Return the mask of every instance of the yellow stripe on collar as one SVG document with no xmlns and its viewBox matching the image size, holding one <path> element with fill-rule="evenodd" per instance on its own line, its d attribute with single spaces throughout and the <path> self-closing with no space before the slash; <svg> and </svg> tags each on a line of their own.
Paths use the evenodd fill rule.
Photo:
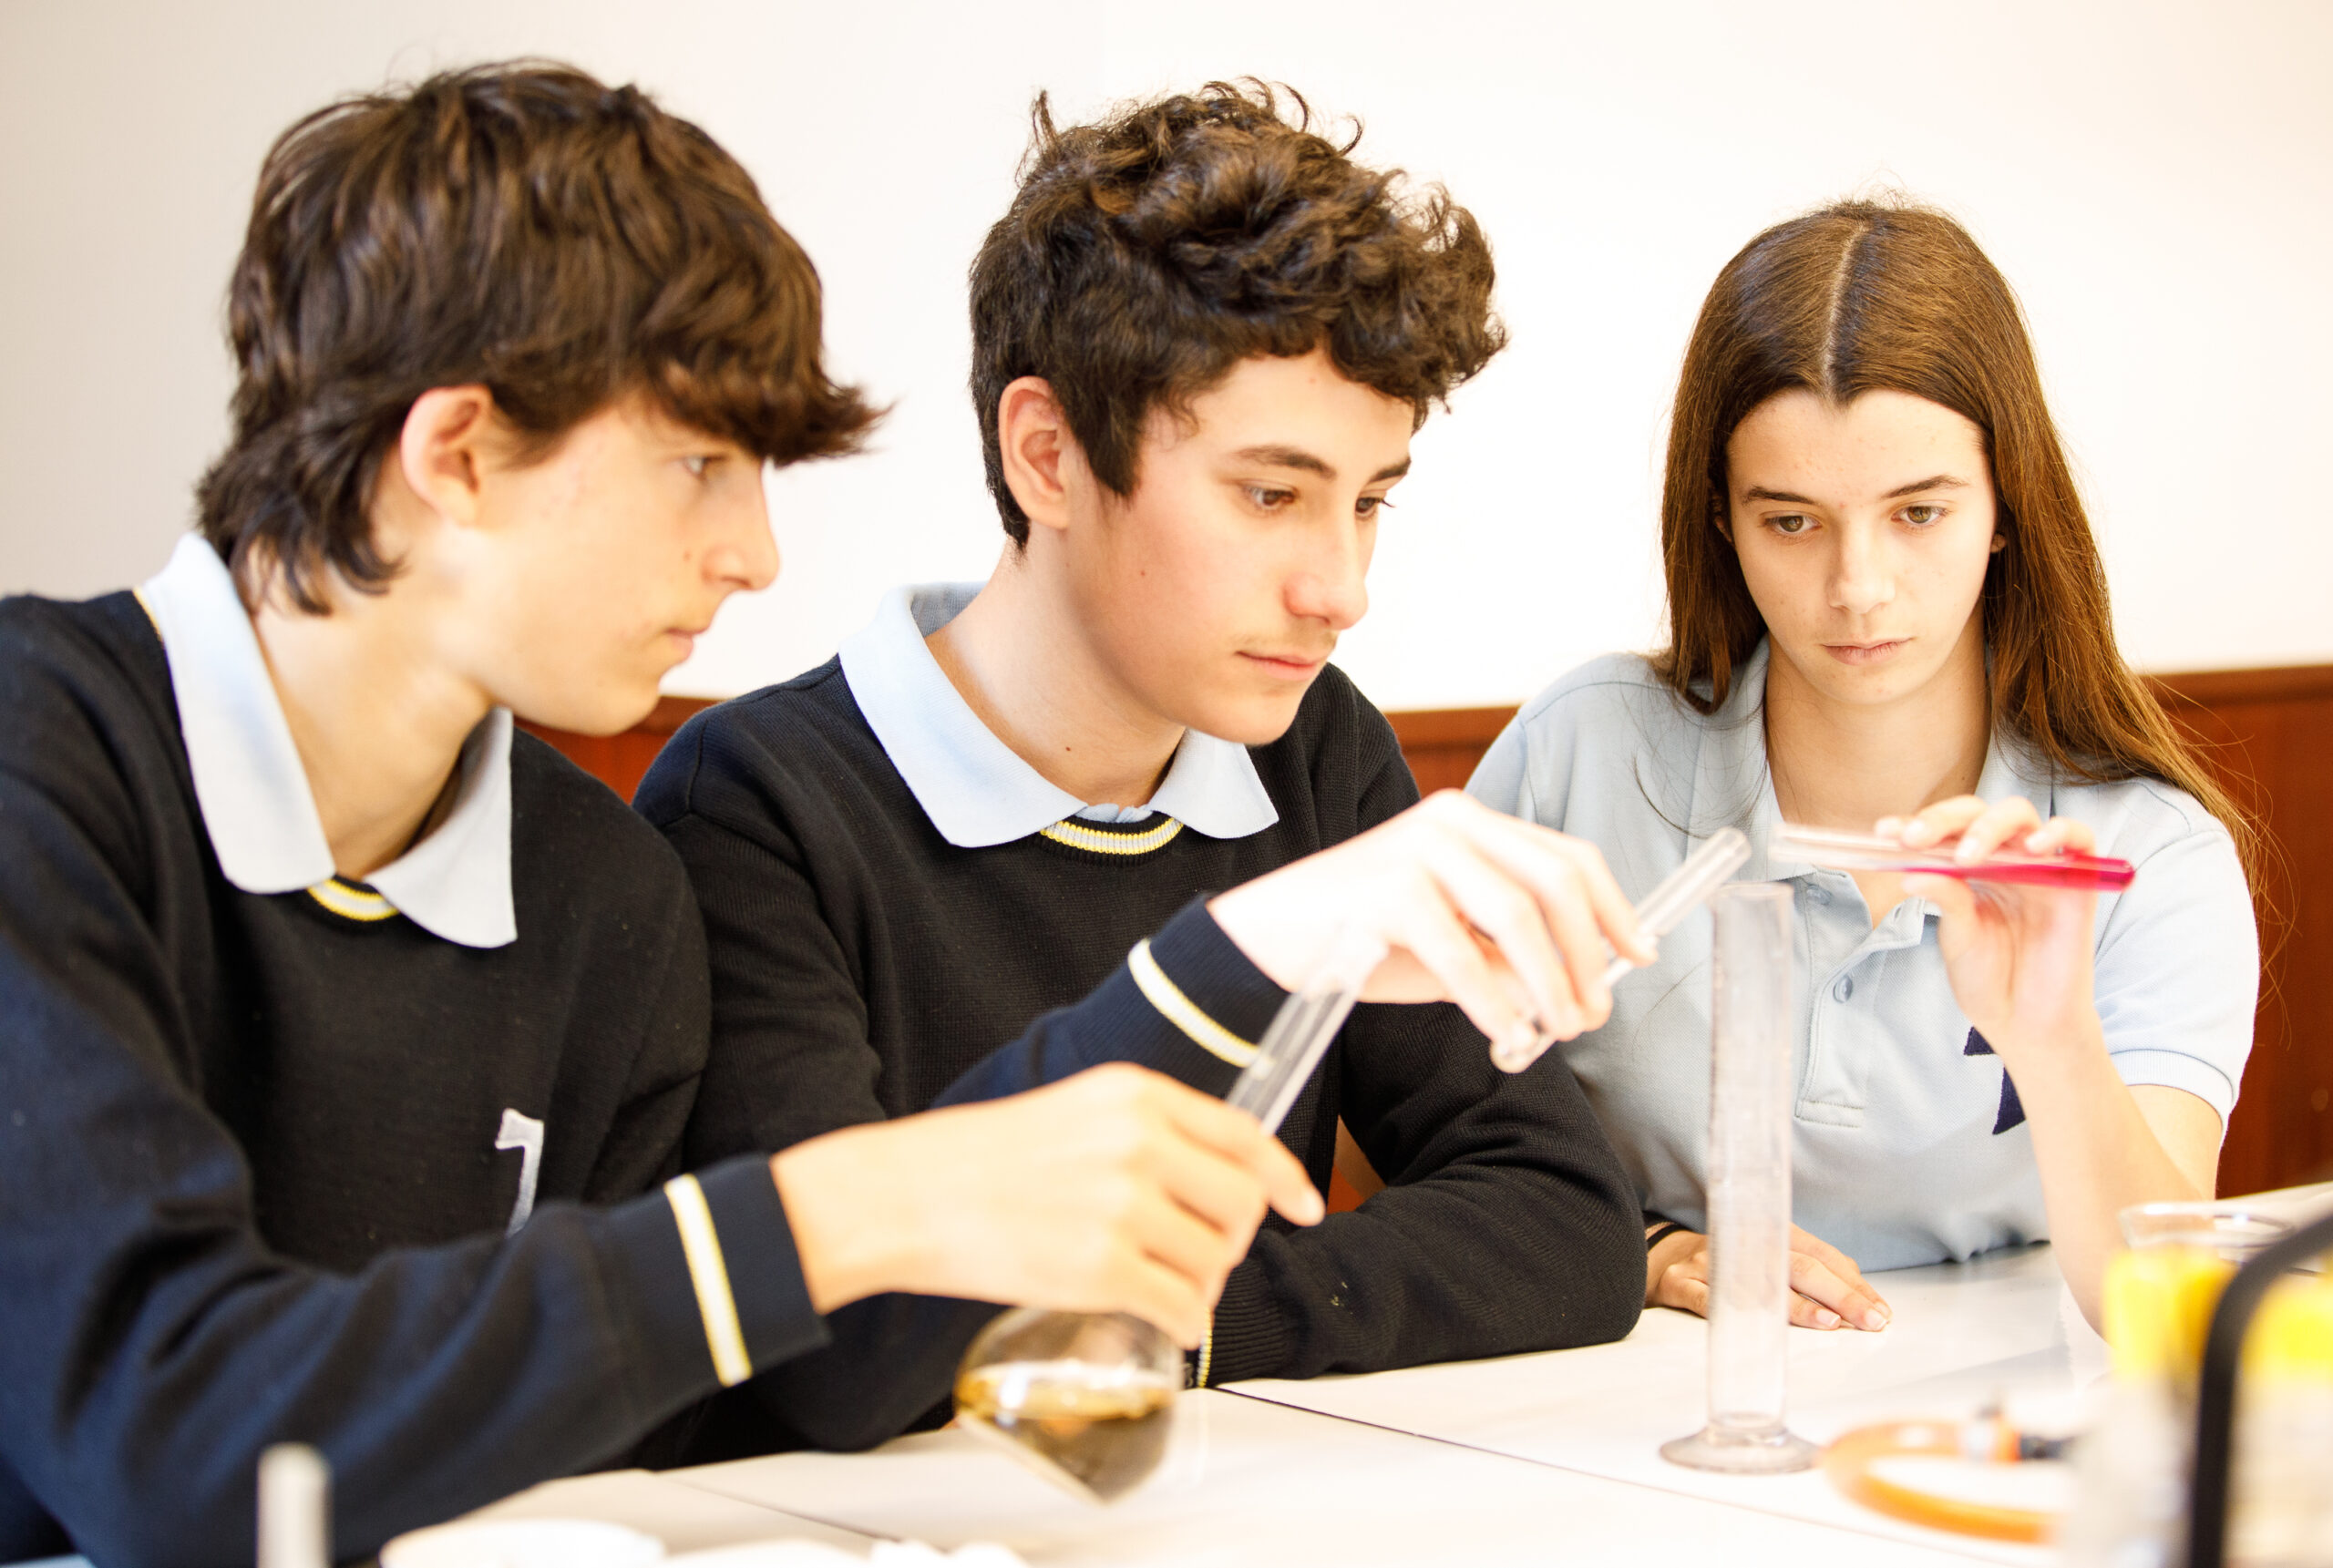
<svg viewBox="0 0 2333 1568">
<path fill-rule="evenodd" d="M 395 917 L 399 912 L 386 897 L 375 892 L 352 886 L 337 878 L 332 878 L 312 886 L 306 891 L 315 901 L 332 913 L 352 920 L 372 923 Z"/>
<path fill-rule="evenodd" d="M 162 640 L 161 623 L 142 587 L 131 589 L 134 598 L 146 615 L 159 640 Z"/>
<path fill-rule="evenodd" d="M 1131 856 L 1145 854 L 1164 846 L 1182 831 L 1184 824 L 1169 816 L 1158 826 L 1136 834 L 1106 833 L 1068 819 L 1040 830 L 1040 835 L 1069 846 L 1106 855 Z"/>
<path fill-rule="evenodd" d="M 1133 948 L 1126 960 L 1134 980 L 1155 1009 L 1202 1048 L 1230 1065 L 1244 1070 L 1256 1058 L 1258 1047 L 1237 1037 L 1195 1005 L 1167 977 L 1152 954 L 1147 938 Z"/>
</svg>

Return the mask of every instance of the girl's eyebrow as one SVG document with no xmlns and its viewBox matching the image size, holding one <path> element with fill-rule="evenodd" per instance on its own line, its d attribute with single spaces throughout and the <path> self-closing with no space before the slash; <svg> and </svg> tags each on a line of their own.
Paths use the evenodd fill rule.
<svg viewBox="0 0 2333 1568">
<path fill-rule="evenodd" d="M 1939 474 L 1900 487 L 1886 493 L 1882 498 L 1892 499 L 1938 489 L 1967 487 L 1968 481 L 1945 474 Z M 1744 493 L 1746 499 L 1773 501 L 1796 505 L 1812 506 L 1818 504 L 1808 497 L 1798 494 L 1771 489 L 1762 487 L 1751 487 Z"/>
<path fill-rule="evenodd" d="M 1967 487 L 1967 481 L 1949 475 L 1940 474 L 1890 490 L 1884 498 L 1892 499 L 1931 490 Z"/>
</svg>

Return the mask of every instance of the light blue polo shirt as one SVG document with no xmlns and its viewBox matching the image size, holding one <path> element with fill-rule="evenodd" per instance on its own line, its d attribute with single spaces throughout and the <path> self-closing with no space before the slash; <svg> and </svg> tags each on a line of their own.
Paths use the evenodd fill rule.
<svg viewBox="0 0 2333 1568">
<path fill-rule="evenodd" d="M 1794 1043 L 1793 1219 L 1871 1270 L 1916 1266 L 2044 1238 L 2049 1235 L 2030 1131 L 2003 1072 L 1955 1001 L 1937 941 L 1935 905 L 1907 897 L 1874 925 L 1850 876 L 1766 857 L 1767 832 L 1781 819 L 1766 764 L 1762 712 L 1768 651 L 1762 644 L 1721 710 L 1705 718 L 1677 700 L 1638 655 L 1607 656 L 1571 672 L 1526 704 L 1487 753 L 1467 788 L 1485 804 L 1596 843 L 1629 897 L 1639 899 L 1721 825 L 1741 826 L 1754 846 L 1739 879 L 1784 881 L 1793 887 L 1799 985 Z M 2253 1033 L 2259 952 L 2248 890 L 2229 833 L 2188 794 L 2162 783 L 2055 784 L 2011 742 L 1995 736 L 1977 791 L 1988 800 L 2022 794 L 2042 813 L 2090 823 L 2102 854 L 2132 860 L 2139 875 L 2127 891 L 2098 900 L 2095 996 L 2112 1060 L 2126 1083 L 2171 1086 L 2197 1095 L 2225 1119 L 2235 1102 Z M 1646 1211 L 1703 1227 L 1709 1086 L 1711 922 L 1698 914 L 1663 941 L 1657 964 L 1618 981 L 1608 1023 L 1562 1048 L 1637 1184 Z"/>
</svg>

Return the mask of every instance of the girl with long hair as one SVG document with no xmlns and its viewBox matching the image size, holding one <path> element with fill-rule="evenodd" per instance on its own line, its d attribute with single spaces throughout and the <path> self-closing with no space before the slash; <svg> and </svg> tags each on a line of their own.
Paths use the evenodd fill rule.
<svg viewBox="0 0 2333 1568">
<path fill-rule="evenodd" d="M 1494 745 L 1468 787 L 1486 803 L 1599 844 L 1630 896 L 1641 896 L 1721 825 L 1744 827 L 1756 848 L 1742 877 L 1793 884 L 1801 967 L 1793 1129 L 1795 1320 L 1814 1327 L 1883 1327 L 1888 1307 L 1860 1272 L 1928 1263 L 2047 1237 L 2082 1309 L 2095 1322 L 2102 1270 L 2123 1205 L 2212 1195 L 2220 1142 L 2250 1044 L 2259 956 L 2246 869 L 2253 835 L 2117 652 L 2101 560 L 2042 392 L 2020 308 L 2002 276 L 1952 219 L 1910 205 L 1846 201 L 1763 232 L 1721 272 L 1687 350 L 1669 443 L 1661 524 L 1671 639 L 1663 653 L 1596 660 L 1532 700 Z M 1702 1144 L 1707 1120 L 1707 923 L 1672 934 L 1653 969 L 1616 986 L 1611 1020 L 1562 1048 L 1639 1184 L 1649 1227 L 1647 1304 L 1706 1309 Z M 1769 857 L 1766 834 L 1778 821 L 1895 836 L 1977 859 L 1999 846 L 2111 854 L 2138 864 L 2134 884 L 2114 897 L 1902 875 L 1831 871 Z"/>
</svg>

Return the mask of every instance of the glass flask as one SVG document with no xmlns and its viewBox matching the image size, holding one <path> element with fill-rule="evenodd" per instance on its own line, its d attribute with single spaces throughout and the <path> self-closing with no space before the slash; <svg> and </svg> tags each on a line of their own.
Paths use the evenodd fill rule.
<svg viewBox="0 0 2333 1568">
<path fill-rule="evenodd" d="M 1102 1501 L 1114 1501 L 1149 1477 L 1166 1452 L 1177 1394 L 1184 1383 L 1181 1350 L 1147 1321 L 1125 1314 L 1097 1315 L 1021 1307 L 991 1322 L 967 1353 L 954 1389 L 959 1425 L 979 1435 L 1003 1440 L 1016 1457 L 1077 1495 Z"/>
<path fill-rule="evenodd" d="M 1076 1494 L 1099 1501 L 1112 1501 L 1145 1481 L 1167 1452 L 1177 1391 L 1183 1387 L 1183 1353 L 1162 1331 L 1136 1317 L 1020 1308 L 996 1318 L 973 1340 L 960 1367 L 954 1391 L 958 1426 L 977 1435 L 1003 1441 L 1013 1455 Z M 1338 937 L 1310 979 L 1283 1003 L 1226 1101 L 1257 1117 L 1268 1134 L 1276 1132 L 1387 950 L 1376 938 L 1349 932 Z"/>
</svg>

